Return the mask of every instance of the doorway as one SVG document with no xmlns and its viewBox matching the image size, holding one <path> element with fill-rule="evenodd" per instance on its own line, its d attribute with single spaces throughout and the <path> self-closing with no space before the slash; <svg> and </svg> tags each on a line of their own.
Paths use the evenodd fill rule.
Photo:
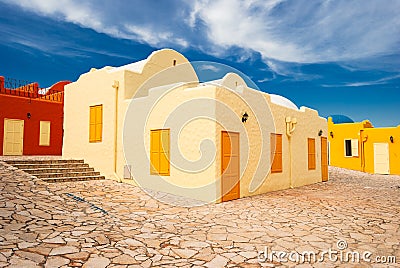
<svg viewBox="0 0 400 268">
<path fill-rule="evenodd" d="M 4 130 L 3 151 L 3 155 L 22 155 L 23 153 L 23 142 L 24 124 L 24 120 L 12 119 L 4 119 Z"/>
<path fill-rule="evenodd" d="M 328 145 L 327 138 L 325 137 L 321 137 L 321 165 L 322 177 L 322 181 L 324 182 L 328 181 Z"/>
<path fill-rule="evenodd" d="M 374 143 L 374 173 L 379 174 L 390 174 L 389 159 L 389 144 L 387 143 Z"/>
<path fill-rule="evenodd" d="M 221 186 L 222 202 L 223 202 L 240 198 L 240 152 L 239 133 L 233 132 L 222 131 L 221 136 L 222 136 L 221 147 Z"/>
</svg>

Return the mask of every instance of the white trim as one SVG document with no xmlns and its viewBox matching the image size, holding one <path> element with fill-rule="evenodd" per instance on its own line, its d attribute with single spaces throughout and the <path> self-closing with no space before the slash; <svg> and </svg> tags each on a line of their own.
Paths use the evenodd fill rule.
<svg viewBox="0 0 400 268">
<path fill-rule="evenodd" d="M 358 157 L 359 155 L 359 143 L 358 139 L 351 139 L 351 152 L 353 157 Z"/>
</svg>

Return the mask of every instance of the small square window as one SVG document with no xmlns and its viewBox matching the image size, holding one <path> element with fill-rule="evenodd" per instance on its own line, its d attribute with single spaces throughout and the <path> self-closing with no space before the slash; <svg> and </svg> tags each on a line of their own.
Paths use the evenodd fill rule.
<svg viewBox="0 0 400 268">
<path fill-rule="evenodd" d="M 352 152 L 351 148 L 352 148 L 351 144 L 351 140 L 345 140 L 345 155 L 348 156 L 352 156 Z"/>
<path fill-rule="evenodd" d="M 358 157 L 359 154 L 358 153 L 359 148 L 358 147 L 358 139 L 346 139 L 345 142 L 345 156 L 348 157 Z"/>
</svg>

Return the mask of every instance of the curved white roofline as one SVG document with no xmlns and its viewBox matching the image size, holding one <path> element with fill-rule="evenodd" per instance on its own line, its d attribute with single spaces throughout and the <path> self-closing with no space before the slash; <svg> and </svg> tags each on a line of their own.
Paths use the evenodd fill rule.
<svg viewBox="0 0 400 268">
<path fill-rule="evenodd" d="M 112 67 L 112 69 L 108 70 L 106 70 L 110 73 L 112 73 L 120 71 L 127 70 L 137 73 L 141 74 L 142 73 L 145 66 L 155 54 L 157 54 L 163 51 L 173 51 L 180 54 L 180 53 L 172 49 L 166 48 L 154 51 L 145 59 L 135 62 L 121 66 L 117 67 Z"/>
<path fill-rule="evenodd" d="M 239 86 L 247 86 L 246 82 L 244 80 L 241 76 L 237 74 L 232 72 L 227 72 L 222 78 L 214 80 L 209 80 L 211 81 L 204 82 L 204 84 L 211 84 L 223 86 L 234 89 Z M 234 85 L 231 83 L 236 82 L 237 82 L 237 84 L 235 83 Z"/>
<path fill-rule="evenodd" d="M 148 61 L 149 58 L 136 62 L 132 63 L 118 67 L 115 67 L 107 72 L 111 73 L 118 72 L 118 71 L 127 70 L 138 73 L 142 73 L 144 68 L 144 67 Z"/>
<path fill-rule="evenodd" d="M 296 110 L 300 110 L 298 108 L 293 102 L 286 98 L 280 95 L 273 94 L 269 94 L 270 96 L 271 102 L 278 105 L 288 108 Z"/>
</svg>

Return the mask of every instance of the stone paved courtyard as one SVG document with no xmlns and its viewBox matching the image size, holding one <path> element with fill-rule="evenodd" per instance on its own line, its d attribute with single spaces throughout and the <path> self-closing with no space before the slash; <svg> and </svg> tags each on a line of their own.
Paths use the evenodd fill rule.
<svg viewBox="0 0 400 268">
<path fill-rule="evenodd" d="M 330 167 L 330 182 L 313 185 L 256 196 L 219 204 L 212 204 L 189 208 L 168 205 L 157 201 L 144 193 L 137 187 L 112 181 L 96 181 L 49 184 L 35 178 L 0 161 L 0 267 L 197 267 L 375 267 L 400 267 L 400 176 L 372 175 Z M 324 260 L 311 263 L 279 262 L 277 258 L 263 262 L 258 259 L 259 251 L 281 251 L 285 253 L 311 251 L 317 254 L 323 251 L 338 251 L 338 246 L 343 247 L 342 253 L 371 251 L 372 255 L 368 256 L 371 262 L 361 260 L 359 265 L 350 261 L 330 260 L 326 254 Z M 376 256 L 383 258 L 395 255 L 398 264 L 376 264 Z"/>
</svg>

